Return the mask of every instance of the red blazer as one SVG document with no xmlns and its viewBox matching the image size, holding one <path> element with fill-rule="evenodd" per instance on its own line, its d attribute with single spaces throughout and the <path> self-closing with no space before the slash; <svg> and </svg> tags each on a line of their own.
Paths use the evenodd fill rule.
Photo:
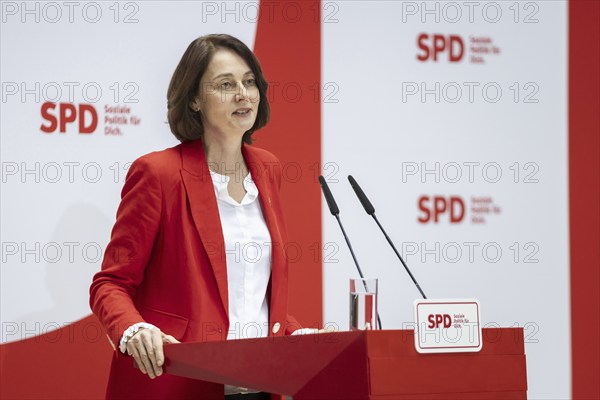
<svg viewBox="0 0 600 400">
<path fill-rule="evenodd" d="M 221 224 L 212 181 L 201 141 L 197 140 L 142 156 L 133 162 L 128 172 L 110 241 L 106 249 L 101 270 L 94 277 L 90 289 L 90 306 L 107 330 L 109 339 L 116 348 L 111 368 L 107 394 L 107 398 L 223 398 L 223 385 L 183 378 L 165 374 L 153 380 L 133 367 L 133 358 L 122 354 L 117 347 L 125 329 L 136 322 L 149 322 L 182 342 L 225 340 L 229 329 L 227 270 Z M 279 193 L 281 169 L 278 161 L 270 152 L 243 144 L 242 151 L 259 192 L 259 197 L 272 241 L 272 269 L 268 292 L 270 306 L 269 335 L 285 336 L 301 326 L 287 314 L 288 292 L 288 264 L 283 249 L 287 239 Z"/>
</svg>

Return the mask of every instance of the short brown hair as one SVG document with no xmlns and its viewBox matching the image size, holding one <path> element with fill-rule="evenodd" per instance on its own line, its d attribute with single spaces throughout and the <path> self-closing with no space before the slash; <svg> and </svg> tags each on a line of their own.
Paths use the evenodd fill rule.
<svg viewBox="0 0 600 400">
<path fill-rule="evenodd" d="M 233 51 L 245 61 L 253 72 L 260 96 L 260 100 L 255 122 L 251 129 L 245 132 L 242 141 L 251 144 L 254 131 L 266 125 L 270 116 L 270 108 L 267 98 L 268 83 L 264 77 L 258 60 L 251 50 L 240 40 L 227 34 L 213 34 L 200 37 L 192 41 L 184 53 L 171 79 L 167 93 L 168 120 L 171 131 L 180 142 L 202 139 L 204 133 L 204 129 L 200 113 L 194 111 L 190 108 L 190 104 L 196 98 L 202 76 L 204 75 L 215 52 L 220 49 L 227 49 Z"/>
</svg>

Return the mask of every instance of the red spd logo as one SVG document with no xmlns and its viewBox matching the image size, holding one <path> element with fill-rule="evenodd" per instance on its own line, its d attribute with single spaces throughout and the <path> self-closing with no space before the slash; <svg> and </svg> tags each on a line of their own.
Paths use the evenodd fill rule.
<svg viewBox="0 0 600 400">
<path fill-rule="evenodd" d="M 462 222 L 464 220 L 465 212 L 465 204 L 461 197 L 455 196 L 451 196 L 447 197 L 443 196 L 428 196 L 424 195 L 419 198 L 418 203 L 418 207 L 421 213 L 418 219 L 419 222 L 424 224 L 432 221 L 437 224 L 440 220 L 440 216 L 448 215 L 449 222 L 453 224 Z"/>
<path fill-rule="evenodd" d="M 428 323 L 427 327 L 430 329 L 436 328 L 436 329 L 440 327 L 440 324 L 443 328 L 447 328 L 451 327 L 452 323 L 452 319 L 450 315 L 448 314 L 429 314 L 427 319 Z"/>
<path fill-rule="evenodd" d="M 73 103 L 59 103 L 45 102 L 41 108 L 41 116 L 45 122 L 40 127 L 41 131 L 48 134 L 53 133 L 58 129 L 60 133 L 66 133 L 67 125 L 78 123 L 78 134 L 90 134 L 94 132 L 98 124 L 98 115 L 96 110 L 91 104 L 79 104 L 77 108 Z"/>
<path fill-rule="evenodd" d="M 425 62 L 432 59 L 436 63 L 440 54 L 447 53 L 449 62 L 458 62 L 462 60 L 464 53 L 464 42 L 460 36 L 456 35 L 450 35 L 434 34 L 430 35 L 422 32 L 417 39 L 417 44 L 421 52 L 417 54 L 417 59 L 422 62 Z"/>
</svg>

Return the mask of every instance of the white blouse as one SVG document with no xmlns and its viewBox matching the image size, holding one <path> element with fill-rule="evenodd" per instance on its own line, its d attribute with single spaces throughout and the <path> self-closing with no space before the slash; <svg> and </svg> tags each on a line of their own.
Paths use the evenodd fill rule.
<svg viewBox="0 0 600 400">
<path fill-rule="evenodd" d="M 268 329 L 269 307 L 267 297 L 267 289 L 271 272 L 271 239 L 258 197 L 258 190 L 249 173 L 244 179 L 243 184 L 247 193 L 239 203 L 230 196 L 227 188 L 230 177 L 210 171 L 217 200 L 224 240 L 227 269 L 229 314 L 230 327 L 226 339 L 256 338 L 268 336 Z"/>
</svg>

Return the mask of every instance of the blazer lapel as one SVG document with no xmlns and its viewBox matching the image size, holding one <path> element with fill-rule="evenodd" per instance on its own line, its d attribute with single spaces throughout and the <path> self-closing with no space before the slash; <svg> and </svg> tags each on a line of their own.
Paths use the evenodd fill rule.
<svg viewBox="0 0 600 400">
<path fill-rule="evenodd" d="M 254 182 L 258 189 L 260 202 L 267 225 L 271 236 L 272 248 L 281 244 L 280 235 L 280 230 L 278 225 L 278 221 L 275 215 L 272 204 L 272 186 L 269 177 L 269 170 L 264 167 L 263 163 L 250 146 L 244 144 L 242 147 L 242 152 L 251 174 Z"/>
<path fill-rule="evenodd" d="M 286 257 L 284 246 L 282 240 L 280 222 L 276 215 L 273 204 L 276 200 L 272 191 L 274 187 L 274 177 L 270 176 L 271 172 L 270 169 L 264 167 L 264 163 L 257 154 L 252 147 L 244 144 L 242 150 L 245 159 L 255 184 L 258 188 L 260 201 L 265 219 L 271 238 L 271 278 L 268 291 L 270 307 L 269 306 L 270 320 L 270 324 L 269 335 L 271 332 L 271 328 L 276 321 L 282 324 L 286 321 L 275 319 L 280 318 L 284 315 L 282 307 L 287 304 L 286 298 L 283 294 L 287 292 L 287 277 L 281 274 L 286 271 L 285 267 Z"/>
<path fill-rule="evenodd" d="M 186 142 L 181 145 L 182 167 L 181 174 L 187 194 L 193 220 L 211 264 L 219 291 L 220 296 L 226 315 L 229 316 L 228 301 L 228 289 L 227 270 L 222 229 L 216 197 L 205 154 L 201 140 L 196 140 L 191 142 Z"/>
</svg>

